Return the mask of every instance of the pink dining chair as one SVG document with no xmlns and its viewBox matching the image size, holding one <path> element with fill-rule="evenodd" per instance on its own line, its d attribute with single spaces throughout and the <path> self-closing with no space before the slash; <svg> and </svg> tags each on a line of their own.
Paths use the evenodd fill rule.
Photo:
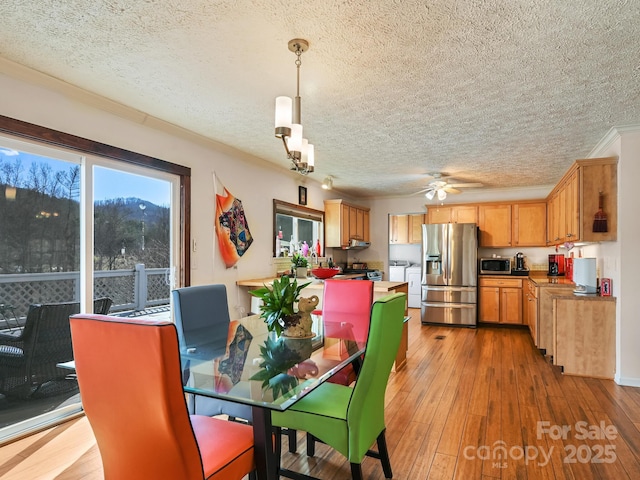
<svg viewBox="0 0 640 480">
<path fill-rule="evenodd" d="M 329 279 L 325 281 L 321 315 L 325 331 L 325 337 L 342 339 L 346 341 L 354 341 L 361 345 L 366 345 L 369 330 L 371 309 L 373 301 L 373 282 L 368 280 L 343 280 Z M 330 382 L 345 385 L 351 384 L 355 379 L 357 374 L 352 365 L 348 365 L 329 379 Z"/>
<path fill-rule="evenodd" d="M 140 318 L 136 319 L 99 315 L 73 315 L 70 322 L 76 371 L 83 407 L 96 439 L 101 456 L 106 480 L 131 480 L 143 478 L 165 478 L 191 480 L 239 480 L 248 474 L 253 479 L 255 475 L 253 430 L 251 426 L 201 415 L 189 415 L 183 390 L 177 330 L 172 322 Z"/>
</svg>

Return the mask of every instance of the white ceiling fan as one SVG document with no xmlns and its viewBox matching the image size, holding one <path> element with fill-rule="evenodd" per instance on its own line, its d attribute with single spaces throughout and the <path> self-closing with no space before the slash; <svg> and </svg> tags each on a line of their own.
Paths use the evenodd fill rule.
<svg viewBox="0 0 640 480">
<path fill-rule="evenodd" d="M 450 177 L 446 176 L 441 173 L 431 173 L 427 175 L 432 176 L 433 180 L 428 185 L 427 187 L 415 193 L 418 194 L 425 193 L 426 198 L 430 200 L 437 196 L 438 200 L 442 201 L 446 198 L 447 194 L 457 194 L 461 193 L 460 188 L 479 188 L 484 186 L 480 183 L 456 183 L 453 181 L 449 182 L 448 180 L 454 180 Z"/>
</svg>

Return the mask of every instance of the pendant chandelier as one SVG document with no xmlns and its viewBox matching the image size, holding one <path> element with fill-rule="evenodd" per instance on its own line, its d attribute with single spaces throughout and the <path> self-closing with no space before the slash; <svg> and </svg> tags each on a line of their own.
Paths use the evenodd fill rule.
<svg viewBox="0 0 640 480">
<path fill-rule="evenodd" d="M 295 64 L 297 69 L 296 95 L 293 101 L 290 97 L 282 96 L 276 97 L 275 124 L 275 136 L 282 139 L 287 156 L 291 161 L 291 169 L 305 176 L 314 171 L 314 146 L 307 141 L 302 135 L 300 85 L 301 54 L 309 49 L 309 43 L 303 39 L 294 39 L 289 41 L 288 47 L 296 56 Z"/>
</svg>

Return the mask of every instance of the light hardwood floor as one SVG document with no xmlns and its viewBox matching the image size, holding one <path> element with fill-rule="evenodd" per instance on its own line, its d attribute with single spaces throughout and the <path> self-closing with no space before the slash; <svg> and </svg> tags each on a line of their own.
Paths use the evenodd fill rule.
<svg viewBox="0 0 640 480">
<path fill-rule="evenodd" d="M 417 309 L 412 311 L 407 369 L 391 374 L 386 399 L 387 438 L 395 480 L 446 479 L 640 479 L 640 388 L 620 387 L 612 381 L 566 376 L 549 364 L 533 346 L 526 330 L 482 327 L 475 329 L 420 326 Z M 99 454 L 86 419 L 81 418 L 0 448 L 0 479 L 102 480 Z M 325 446 L 318 444 L 315 458 L 306 457 L 303 436 L 300 432 L 298 454 L 283 454 L 283 466 L 329 480 L 350 479 L 349 466 L 345 459 Z M 376 480 L 384 478 L 379 461 L 368 457 L 363 464 L 364 478 Z"/>
</svg>

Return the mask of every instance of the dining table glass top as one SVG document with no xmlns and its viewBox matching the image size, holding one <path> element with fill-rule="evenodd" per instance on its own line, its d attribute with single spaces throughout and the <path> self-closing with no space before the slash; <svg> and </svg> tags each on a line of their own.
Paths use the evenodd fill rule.
<svg viewBox="0 0 640 480">
<path fill-rule="evenodd" d="M 324 324 L 321 318 L 313 320 L 321 325 L 313 325 L 317 334 L 312 338 L 289 338 L 269 332 L 263 318 L 255 315 L 232 321 L 225 342 L 195 345 L 180 345 L 184 392 L 233 401 L 244 404 L 277 410 L 284 410 L 325 381 L 349 363 L 357 361 L 364 352 L 366 344 L 366 335 L 360 334 L 348 318 Z"/>
</svg>

